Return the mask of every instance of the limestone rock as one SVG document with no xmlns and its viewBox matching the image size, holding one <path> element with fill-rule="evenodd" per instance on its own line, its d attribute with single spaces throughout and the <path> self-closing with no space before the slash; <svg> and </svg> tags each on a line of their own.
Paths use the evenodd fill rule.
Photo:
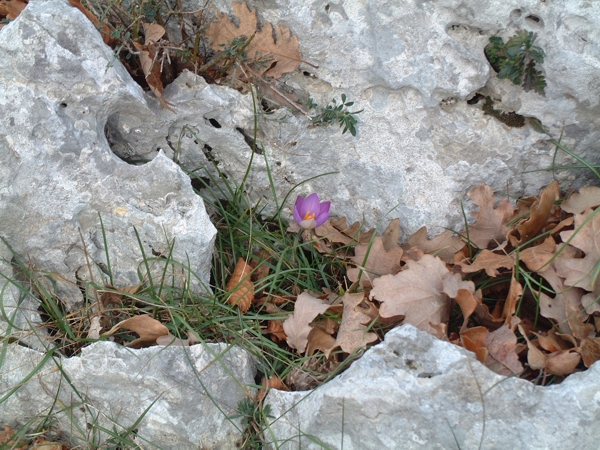
<svg viewBox="0 0 600 450">
<path fill-rule="evenodd" d="M 319 68 L 302 65 L 300 70 L 279 80 L 279 87 L 305 101 L 311 96 L 320 106 L 346 93 L 357 109 L 365 108 L 359 119 L 359 136 L 341 135 L 338 127 L 314 128 L 306 117 L 283 108 L 267 115 L 259 108 L 259 143 L 263 145 L 280 201 L 298 184 L 321 173 L 338 172 L 306 182 L 289 199 L 288 208 L 296 194 L 317 191 L 322 198 L 332 200 L 332 213 L 373 226 L 400 216 L 405 235 L 427 224 L 431 232 L 464 227 L 460 203 L 472 187 L 485 181 L 498 192 L 508 192 L 512 195 L 533 195 L 553 179 L 550 172 L 530 172 L 552 166 L 555 147 L 530 125 L 514 129 L 482 111 L 483 102 L 467 104 L 478 92 L 496 99 L 494 107 L 537 118 L 558 138 L 563 130 L 563 144 L 591 162 L 597 162 L 599 135 L 597 121 L 600 105 L 599 76 L 600 54 L 600 21 L 586 2 L 496 1 L 492 2 L 444 0 L 434 2 L 373 0 L 358 2 L 248 0 L 249 7 L 258 9 L 259 20 L 285 24 L 298 37 L 303 58 Z M 216 160 L 229 180 L 242 181 L 251 154 L 238 130 L 253 136 L 253 118 L 247 114 L 248 97 L 219 86 L 205 87 L 203 81 L 194 84 L 188 74 L 164 95 L 177 104 L 180 118 L 163 114 L 159 120 L 139 127 L 140 132 L 128 138 L 142 137 L 147 153 L 164 146 L 165 135 L 147 140 L 146 129 L 168 129 L 167 138 L 188 170 L 201 169 L 207 157 Z M 537 32 L 537 42 L 548 54 L 543 66 L 548 85 L 545 97 L 521 89 L 507 80 L 498 80 L 482 52 L 490 36 L 510 37 L 520 28 Z M 247 188 L 251 199 L 274 207 L 263 157 L 256 155 Z M 558 172 L 563 187 L 590 182 L 588 178 L 576 172 Z M 231 12 L 231 0 L 216 0 L 210 3 L 220 10 Z M 190 0 L 183 3 L 190 10 L 198 10 L 204 3 Z M 557 165 L 573 162 L 559 151 Z M 193 111 L 204 102 L 203 108 L 193 121 Z M 220 128 L 211 127 L 211 117 L 220 124 Z M 134 118 L 120 117 L 125 125 Z"/>
<path fill-rule="evenodd" d="M 540 387 L 521 379 L 504 377 L 492 372 L 477 361 L 474 355 L 457 346 L 440 340 L 410 325 L 404 325 L 387 333 L 384 342 L 370 349 L 344 373 L 313 391 L 296 392 L 270 391 L 264 403 L 271 406 L 270 434 L 271 448 L 290 449 L 320 449 L 322 444 L 331 449 L 379 449 L 386 448 L 421 449 L 425 448 L 502 449 L 511 448 L 544 449 L 553 448 L 570 449 L 595 448 L 600 437 L 598 396 L 600 385 L 600 364 L 596 363 L 588 371 L 571 375 L 560 385 Z"/>
<path fill-rule="evenodd" d="M 192 277 L 196 291 L 207 289 L 212 249 L 216 231 L 206 213 L 203 202 L 193 191 L 188 176 L 159 150 L 153 160 L 143 165 L 131 165 L 119 158 L 111 150 L 104 132 L 110 116 L 139 110 L 150 111 L 156 106 L 154 99 L 148 104 L 146 96 L 103 42 L 97 30 L 77 9 L 60 0 L 41 1 L 33 1 L 18 18 L 0 31 L 0 147 L 0 233 L 16 254 L 36 269 L 44 271 L 57 286 L 59 296 L 72 308 L 80 306 L 83 299 L 76 280 L 90 278 L 86 257 L 104 271 L 96 282 L 109 281 L 109 265 L 113 284 L 120 287 L 139 284 L 138 269 L 142 259 L 142 248 L 147 257 L 156 257 L 171 250 L 173 259 L 191 266 L 198 278 Z"/>
<path fill-rule="evenodd" d="M 48 416 L 57 422 L 53 428 L 74 445 L 109 447 L 110 437 L 104 430 L 119 433 L 122 437 L 138 444 L 143 448 L 181 449 L 188 448 L 208 448 L 237 449 L 242 437 L 243 426 L 240 419 L 229 419 L 237 413 L 238 403 L 255 393 L 255 389 L 247 389 L 247 385 L 254 383 L 255 366 L 251 356 L 240 348 L 222 344 L 195 345 L 190 347 L 155 347 L 133 350 L 108 342 L 97 342 L 83 349 L 81 355 L 62 359 L 17 345 L 6 347 L 1 370 L 3 403 L 0 412 L 0 423 L 17 429 L 31 419 L 35 425 Z M 124 442 L 113 438 L 114 443 Z"/>
</svg>

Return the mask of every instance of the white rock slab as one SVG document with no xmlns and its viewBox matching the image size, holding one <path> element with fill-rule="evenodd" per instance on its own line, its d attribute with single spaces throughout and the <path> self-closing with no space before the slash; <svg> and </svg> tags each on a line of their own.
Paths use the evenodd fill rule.
<svg viewBox="0 0 600 450">
<path fill-rule="evenodd" d="M 18 429 L 32 419 L 33 426 L 49 416 L 55 425 L 52 429 L 73 445 L 108 448 L 111 437 L 105 430 L 123 435 L 143 448 L 181 449 L 204 448 L 238 449 L 242 438 L 243 425 L 240 418 L 230 418 L 238 413 L 237 404 L 257 392 L 247 386 L 254 383 L 255 366 L 252 357 L 240 348 L 224 344 L 209 344 L 186 347 L 153 347 L 137 350 L 129 349 L 110 342 L 97 342 L 83 349 L 81 355 L 69 358 L 52 357 L 50 353 L 39 352 L 17 345 L 4 347 L 2 364 L 0 368 L 0 423 Z"/>
<path fill-rule="evenodd" d="M 274 416 L 267 437 L 275 449 L 321 449 L 322 445 L 332 449 L 489 449 L 591 449 L 596 447 L 600 436 L 600 365 L 596 363 L 588 371 L 571 375 L 560 385 L 540 387 L 521 379 L 504 377 L 492 372 L 477 361 L 472 353 L 436 338 L 407 324 L 389 332 L 382 343 L 370 349 L 344 373 L 313 391 L 297 392 L 270 391 L 265 401 Z"/>
</svg>

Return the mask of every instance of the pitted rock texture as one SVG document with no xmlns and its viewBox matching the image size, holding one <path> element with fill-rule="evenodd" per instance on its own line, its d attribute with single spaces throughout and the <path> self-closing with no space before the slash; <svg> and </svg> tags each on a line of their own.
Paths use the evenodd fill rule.
<svg viewBox="0 0 600 450">
<path fill-rule="evenodd" d="M 596 363 L 588 371 L 571 375 L 561 384 L 545 387 L 536 386 L 525 380 L 500 376 L 480 364 L 473 354 L 451 343 L 442 341 L 410 325 L 404 325 L 387 333 L 384 342 L 370 349 L 344 373 L 313 391 L 291 392 L 271 390 L 264 401 L 271 407 L 270 448 L 291 449 L 374 449 L 491 449 L 523 448 L 540 450 L 553 448 L 572 449 L 594 448 L 600 437 L 600 430 L 595 425 L 600 419 L 600 364 Z"/>
<path fill-rule="evenodd" d="M 114 286 L 122 287 L 139 284 L 138 268 L 142 260 L 142 251 L 151 258 L 169 252 L 172 243 L 172 258 L 189 266 L 198 275 L 192 278 L 196 291 L 207 290 L 211 257 L 216 230 L 210 221 L 201 198 L 194 193 L 187 175 L 159 150 L 146 165 L 131 165 L 115 155 L 107 142 L 105 131 L 109 117 L 139 110 L 152 111 L 145 95 L 104 43 L 96 29 L 78 10 L 59 0 L 32 2 L 19 17 L 0 31 L 0 56 L 4 62 L 0 69 L 0 233 L 17 256 L 50 275 L 62 300 L 72 308 L 80 307 L 83 300 L 77 280 L 107 281 L 109 265 Z M 91 274 L 85 253 L 101 269 Z M 163 265 L 159 263 L 155 268 L 160 272 Z"/>
</svg>

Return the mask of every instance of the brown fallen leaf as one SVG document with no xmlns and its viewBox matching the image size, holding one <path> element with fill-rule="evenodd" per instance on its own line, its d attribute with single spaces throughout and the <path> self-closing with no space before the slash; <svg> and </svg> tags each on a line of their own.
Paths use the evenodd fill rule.
<svg viewBox="0 0 600 450">
<path fill-rule="evenodd" d="M 290 29 L 280 24 L 276 25 L 274 30 L 270 22 L 265 22 L 259 30 L 256 10 L 250 10 L 246 3 L 233 2 L 234 14 L 238 20 L 239 26 L 232 21 L 227 13 L 217 13 L 217 19 L 210 24 L 205 36 L 211 41 L 210 46 L 214 51 L 222 51 L 230 42 L 239 37 L 253 38 L 244 50 L 253 66 L 260 74 L 268 77 L 279 78 L 284 74 L 296 70 L 302 61 L 298 46 L 298 38 L 292 35 Z"/>
<path fill-rule="evenodd" d="M 326 358 L 329 358 L 332 350 L 337 347 L 336 340 L 330 333 L 320 327 L 314 326 L 307 336 L 308 341 L 306 351 L 307 356 L 315 354 L 315 352 L 320 351 L 324 354 Z"/>
<path fill-rule="evenodd" d="M 117 324 L 110 330 L 101 336 L 106 336 L 114 334 L 118 329 L 123 328 L 134 332 L 139 335 L 139 338 L 124 345 L 127 347 L 134 348 L 140 348 L 155 345 L 158 337 L 169 334 L 169 330 L 161 323 L 148 315 L 138 315 L 125 320 Z"/>
<path fill-rule="evenodd" d="M 284 321 L 283 328 L 287 337 L 286 341 L 290 347 L 296 349 L 299 354 L 304 353 L 308 342 L 308 336 L 312 328 L 309 324 L 320 314 L 322 314 L 330 308 L 330 305 L 315 297 L 306 292 L 298 296 L 295 305 L 293 314 Z"/>
<path fill-rule="evenodd" d="M 514 258 L 512 256 L 504 254 L 497 254 L 484 248 L 477 256 L 472 264 L 461 263 L 460 265 L 462 273 L 473 273 L 484 269 L 489 277 L 495 277 L 499 275 L 498 268 L 513 269 L 515 262 Z"/>
<path fill-rule="evenodd" d="M 564 231 L 560 233 L 562 241 L 586 253 L 583 258 L 575 258 L 559 257 L 555 262 L 556 271 L 559 276 L 565 279 L 565 285 L 582 288 L 588 291 L 598 294 L 598 276 L 595 276 L 596 272 L 596 267 L 600 259 L 600 210 L 586 210 L 584 213 L 575 215 L 575 230 L 571 231 Z"/>
<path fill-rule="evenodd" d="M 548 236 L 543 243 L 534 247 L 530 247 L 520 252 L 520 260 L 526 264 L 529 270 L 536 272 L 543 270 L 549 264 L 550 260 L 554 257 L 556 246 L 554 239 L 550 236 Z"/>
<path fill-rule="evenodd" d="M 460 333 L 461 340 L 465 348 L 475 353 L 478 360 L 491 370 L 502 375 L 512 375 L 521 373 L 523 368 L 520 362 L 516 351 L 517 345 L 517 339 L 515 335 L 508 326 L 504 325 L 491 333 L 486 327 L 476 327 L 468 329 Z"/>
<path fill-rule="evenodd" d="M 511 318 L 515 315 L 517 307 L 518 302 L 523 294 L 523 286 L 515 279 L 514 272 L 511 276 L 511 281 L 509 291 L 506 299 L 504 303 L 503 313 L 501 317 L 505 319 L 507 326 Z"/>
<path fill-rule="evenodd" d="M 550 374 L 562 376 L 570 374 L 574 371 L 581 360 L 581 355 L 573 349 L 566 349 L 553 352 L 548 354 L 539 349 L 536 345 L 537 341 L 532 341 L 527 337 L 527 333 L 520 327 L 518 328 L 527 342 L 528 352 L 527 360 L 529 365 L 533 370 L 541 370 Z"/>
<path fill-rule="evenodd" d="M 471 215 L 476 219 L 476 224 L 470 226 L 468 230 L 468 237 L 471 242 L 481 249 L 486 249 L 491 241 L 497 248 L 506 241 L 506 236 L 509 230 L 507 225 L 515 210 L 507 198 L 502 199 L 496 208 L 494 208 L 495 201 L 493 191 L 489 186 L 483 185 L 479 185 L 471 191 L 468 195 L 473 199 L 473 203 L 481 208 L 477 211 L 471 212 Z M 463 232 L 463 236 L 467 236 L 467 232 Z"/>
<path fill-rule="evenodd" d="M 555 320 L 561 333 L 571 335 L 579 339 L 587 337 L 587 328 L 584 323 L 588 316 L 583 308 L 581 301 L 584 291 L 578 288 L 570 287 L 565 286 L 563 279 L 556 274 L 552 263 L 549 268 L 539 273 L 551 286 L 556 294 L 553 298 L 543 292 L 539 293 L 540 314 L 547 318 Z"/>
<path fill-rule="evenodd" d="M 107 23 L 103 23 L 101 24 L 97 17 L 82 4 L 80 0 L 68 0 L 71 5 L 76 8 L 80 11 L 95 25 L 97 29 L 99 29 L 102 36 L 103 40 L 106 45 L 112 45 L 118 41 L 111 37 L 111 29 Z"/>
<path fill-rule="evenodd" d="M 413 247 L 417 247 L 427 254 L 431 254 L 438 257 L 447 263 L 453 263 L 453 258 L 455 254 L 463 248 L 465 244 L 462 238 L 457 236 L 453 236 L 453 232 L 449 230 L 446 231 L 436 237 L 429 239 L 426 227 L 424 226 L 411 236 L 401 248 L 406 251 Z"/>
<path fill-rule="evenodd" d="M 254 299 L 254 284 L 251 280 L 252 266 L 240 257 L 237 262 L 236 266 L 232 275 L 226 286 L 226 291 L 230 293 L 227 301 L 233 306 L 237 306 L 241 313 L 244 314 L 250 307 Z"/>
<path fill-rule="evenodd" d="M 396 244 L 388 251 L 385 250 L 382 237 L 374 237 L 372 244 L 362 244 L 355 247 L 355 256 L 350 259 L 360 267 L 347 269 L 347 277 L 352 282 L 357 282 L 360 276 L 363 287 L 371 287 L 373 280 L 383 275 L 393 274 L 399 271 L 401 267 L 401 261 L 403 250 Z"/>
<path fill-rule="evenodd" d="M 560 198 L 560 190 L 557 182 L 553 181 L 552 183 L 542 190 L 538 199 L 534 201 L 529 210 L 529 216 L 519 221 L 512 230 L 508 233 L 508 237 L 512 246 L 516 248 L 536 237 L 548 222 L 548 219 L 555 203 Z"/>
<path fill-rule="evenodd" d="M 141 67 L 148 85 L 159 101 L 162 107 L 176 113 L 175 106 L 163 98 L 163 84 L 161 78 L 162 66 L 158 58 L 158 53 L 159 49 L 157 43 L 166 31 L 161 25 L 154 23 L 144 23 L 145 45 L 132 41 L 139 53 L 138 55 Z"/>
<path fill-rule="evenodd" d="M 583 359 L 585 366 L 589 368 L 592 364 L 599 360 L 600 360 L 600 338 L 586 338 L 581 341 L 579 351 Z"/>
<path fill-rule="evenodd" d="M 358 307 L 364 300 L 365 294 L 364 292 L 353 294 L 347 293 L 343 296 L 342 301 L 344 307 L 341 324 L 337 335 L 336 342 L 344 352 L 350 354 L 359 349 L 364 348 L 370 343 L 375 342 L 378 338 L 377 333 L 367 332 L 367 325 L 372 319 Z"/>
<path fill-rule="evenodd" d="M 32 446 L 29 447 L 29 450 L 62 450 L 67 448 L 61 443 L 48 441 L 40 437 L 37 437 Z"/>
<path fill-rule="evenodd" d="M 7 448 L 18 450 L 25 450 L 29 447 L 26 443 L 20 442 L 16 442 L 15 437 L 15 433 L 12 427 L 6 425 L 2 431 L 0 431 L 0 444 L 1 448 Z"/>
<path fill-rule="evenodd" d="M 28 3 L 27 1 L 19 0 L 4 0 L 0 2 L 0 15 L 4 15 L 8 19 L 16 19 L 20 14 L 24 10 Z"/>
<path fill-rule="evenodd" d="M 580 214 L 589 209 L 593 209 L 600 205 L 600 187 L 592 186 L 579 188 L 579 193 L 574 193 L 560 205 L 564 211 L 575 215 Z"/>
<path fill-rule="evenodd" d="M 471 281 L 462 280 L 460 274 L 453 274 L 449 273 L 443 277 L 443 287 L 442 292 L 457 302 L 461 309 L 464 319 L 461 327 L 461 331 L 465 330 L 467 326 L 469 317 L 474 313 L 481 301 L 475 297 L 475 284 Z"/>
<path fill-rule="evenodd" d="M 506 324 L 494 331 L 490 332 L 485 342 L 488 348 L 490 356 L 503 366 L 494 364 L 488 366 L 497 373 L 505 375 L 520 374 L 524 369 L 518 358 L 516 350 L 517 346 L 517 338 L 513 331 Z"/>
<path fill-rule="evenodd" d="M 278 376 L 272 376 L 268 379 L 264 378 L 261 382 L 261 386 L 265 389 L 259 389 L 257 395 L 257 402 L 259 405 L 271 389 L 275 389 L 283 391 L 289 391 L 289 389 Z"/>
<path fill-rule="evenodd" d="M 438 337 L 443 337 L 440 328 L 436 328 L 431 324 L 438 324 L 448 321 L 450 301 L 447 296 L 442 293 L 443 287 L 443 277 L 449 273 L 444 262 L 436 256 L 424 255 L 419 261 L 408 261 L 404 269 L 395 275 L 385 275 L 374 280 L 374 287 L 370 294 L 370 299 L 375 299 L 382 303 L 379 311 L 382 318 L 404 315 L 404 323 L 409 323 Z"/>
</svg>

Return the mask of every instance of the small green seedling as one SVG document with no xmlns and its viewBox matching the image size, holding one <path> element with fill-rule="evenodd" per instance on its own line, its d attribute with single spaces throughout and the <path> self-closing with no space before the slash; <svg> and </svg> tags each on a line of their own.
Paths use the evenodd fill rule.
<svg viewBox="0 0 600 450">
<path fill-rule="evenodd" d="M 336 121 L 339 123 L 340 127 L 343 127 L 342 135 L 348 131 L 350 132 L 352 136 L 356 136 L 356 129 L 357 119 L 353 116 L 360 113 L 364 110 L 354 111 L 350 111 L 346 109 L 352 106 L 355 102 L 347 101 L 347 95 L 343 94 L 341 96 L 341 102 L 338 104 L 335 98 L 324 108 L 318 106 L 310 97 L 308 101 L 308 108 L 317 110 L 320 112 L 316 115 L 311 117 L 312 123 L 315 125 L 330 125 Z"/>
<path fill-rule="evenodd" d="M 532 32 L 528 32 L 524 30 L 520 30 L 505 43 L 501 37 L 495 36 L 489 38 L 490 43 L 485 49 L 486 56 L 494 68 L 498 73 L 498 78 L 505 78 L 510 79 L 515 85 L 521 85 L 526 92 L 532 90 L 541 95 L 545 95 L 546 82 L 544 76 L 536 67 L 536 63 L 542 64 L 546 53 L 538 46 L 533 45 L 536 38 L 536 34 Z"/>
</svg>

